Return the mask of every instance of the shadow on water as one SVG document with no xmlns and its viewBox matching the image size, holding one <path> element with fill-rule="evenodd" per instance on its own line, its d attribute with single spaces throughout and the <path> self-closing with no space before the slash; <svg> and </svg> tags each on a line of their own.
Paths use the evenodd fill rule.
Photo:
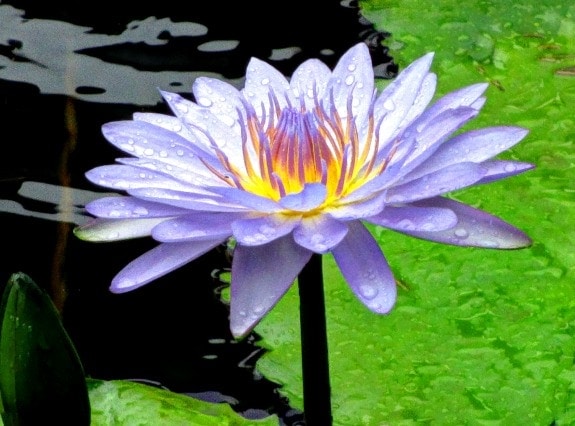
<svg viewBox="0 0 575 426">
<path fill-rule="evenodd" d="M 107 290 L 112 277 L 131 260 L 155 245 L 152 240 L 141 240 L 92 245 L 78 240 L 71 234 L 74 224 L 86 219 L 80 208 L 95 192 L 102 191 L 85 180 L 84 173 L 95 166 L 112 163 L 119 153 L 101 137 L 100 126 L 108 121 L 127 119 L 136 111 L 168 112 L 158 93 L 158 88 L 187 94 L 195 77 L 208 74 L 240 86 L 249 57 L 264 59 L 288 75 L 306 58 L 318 57 L 331 67 L 343 52 L 362 39 L 370 48 L 377 78 L 393 78 L 398 70 L 382 44 L 386 36 L 362 17 L 357 3 L 322 0 L 314 2 L 313 10 L 294 1 L 281 7 L 264 0 L 247 1 L 189 2 L 165 0 L 158 4 L 140 2 L 136 8 L 117 8 L 118 1 L 103 0 L 92 5 L 68 0 L 45 2 L 8 0 L 0 3 L 0 111 L 3 147 L 11 153 L 0 156 L 0 211 L 4 248 L 0 271 L 0 283 L 5 283 L 13 272 L 23 271 L 49 290 L 78 349 L 87 374 L 98 379 L 137 379 L 201 398 L 229 402 L 235 410 L 251 418 L 270 413 L 277 414 L 285 425 L 302 424 L 302 415 L 277 393 L 280 385 L 261 377 L 253 366 L 264 353 L 254 332 L 243 341 L 234 341 L 228 329 L 228 309 L 219 296 L 222 284 L 217 273 L 229 267 L 229 257 L 224 246 L 136 291 L 114 296 Z"/>
</svg>

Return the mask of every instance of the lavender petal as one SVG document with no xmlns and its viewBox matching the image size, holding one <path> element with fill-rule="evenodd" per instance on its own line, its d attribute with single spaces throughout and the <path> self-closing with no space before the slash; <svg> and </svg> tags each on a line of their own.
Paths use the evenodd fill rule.
<svg viewBox="0 0 575 426">
<path fill-rule="evenodd" d="M 349 222 L 349 231 L 343 241 L 332 250 L 335 260 L 347 282 L 357 297 L 373 312 L 384 314 L 389 312 L 395 304 L 397 290 L 394 277 L 380 248 L 364 225 L 357 221 Z"/>
<path fill-rule="evenodd" d="M 292 236 L 288 235 L 273 241 L 268 244 L 251 247 L 247 247 L 240 244 L 236 246 L 233 257 L 231 289 L 230 326 L 232 333 L 235 337 L 241 337 L 245 335 L 261 320 L 286 292 L 293 283 L 299 273 L 310 258 L 313 253 L 295 243 Z"/>
<path fill-rule="evenodd" d="M 326 215 L 320 215 L 307 218 L 303 218 L 299 225 L 294 230 L 293 236 L 296 242 L 303 247 L 316 253 L 325 253 L 341 242 L 348 232 L 348 228 L 346 223 L 332 218 Z"/>
</svg>

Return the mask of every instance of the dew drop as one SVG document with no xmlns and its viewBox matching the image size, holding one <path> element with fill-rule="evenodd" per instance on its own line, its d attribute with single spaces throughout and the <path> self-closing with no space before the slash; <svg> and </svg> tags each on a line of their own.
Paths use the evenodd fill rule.
<svg viewBox="0 0 575 426">
<path fill-rule="evenodd" d="M 457 238 L 462 239 L 464 239 L 468 237 L 469 236 L 469 232 L 466 229 L 462 228 L 457 228 L 454 232 L 454 234 Z"/>
<path fill-rule="evenodd" d="M 220 120 L 230 127 L 231 127 L 235 124 L 235 120 L 233 117 L 226 115 L 222 115 L 218 117 L 220 118 Z"/>
<path fill-rule="evenodd" d="M 168 153 L 165 151 L 163 150 L 159 152 L 159 156 L 163 158 L 164 158 L 168 157 Z"/>
<path fill-rule="evenodd" d="M 143 152 L 146 156 L 150 156 L 154 155 L 154 150 L 150 148 L 148 148 L 143 151 Z"/>
<path fill-rule="evenodd" d="M 348 66 L 348 70 L 351 72 L 355 71 L 356 69 L 356 65 L 354 64 L 349 64 Z"/>
<path fill-rule="evenodd" d="M 478 243 L 481 247 L 490 248 L 495 248 L 499 247 L 499 243 L 497 241 L 493 240 L 483 239 L 485 240 L 479 240 Z"/>
<path fill-rule="evenodd" d="M 178 149 L 176 152 L 177 155 L 181 157 L 182 156 L 184 155 L 184 151 L 182 149 Z"/>
<path fill-rule="evenodd" d="M 108 214 L 109 217 L 112 218 L 116 218 L 121 216 L 121 212 L 117 210 L 111 210 Z"/>
<path fill-rule="evenodd" d="M 269 78 L 265 78 L 261 80 L 261 84 L 264 85 L 268 85 L 270 83 L 270 79 Z"/>
<path fill-rule="evenodd" d="M 415 225 L 414 224 L 411 220 L 407 219 L 402 219 L 397 225 L 400 229 L 409 230 L 413 230 L 415 229 Z"/>
<path fill-rule="evenodd" d="M 264 311 L 265 310 L 263 306 L 262 305 L 258 305 L 253 308 L 253 310 L 254 314 L 258 315 L 258 316 L 262 314 Z"/>
<path fill-rule="evenodd" d="M 505 165 L 504 170 L 507 172 L 512 172 L 516 171 L 516 166 L 513 164 L 510 163 Z"/>
<path fill-rule="evenodd" d="M 198 104 L 205 107 L 208 107 L 212 105 L 212 101 L 209 98 L 205 97 L 200 97 L 198 100 Z"/>
<path fill-rule="evenodd" d="M 133 214 L 137 215 L 138 216 L 146 216 L 150 213 L 149 212 L 146 208 L 142 207 L 137 207 L 133 210 Z"/>
<path fill-rule="evenodd" d="M 352 75 L 348 75 L 345 80 L 345 84 L 348 85 L 348 86 L 353 84 L 355 80 L 355 77 Z"/>
<path fill-rule="evenodd" d="M 378 289 L 370 285 L 361 285 L 359 289 L 360 294 L 365 298 L 370 300 L 376 297 L 378 293 Z"/>
<path fill-rule="evenodd" d="M 395 104 L 392 99 L 389 99 L 385 100 L 383 105 L 386 110 L 392 111 L 396 108 Z"/>
</svg>

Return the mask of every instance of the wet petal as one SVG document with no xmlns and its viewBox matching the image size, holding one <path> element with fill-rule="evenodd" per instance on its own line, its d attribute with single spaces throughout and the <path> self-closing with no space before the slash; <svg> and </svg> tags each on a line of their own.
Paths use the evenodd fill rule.
<svg viewBox="0 0 575 426">
<path fill-rule="evenodd" d="M 499 160 L 495 161 L 491 161 L 480 163 L 487 170 L 485 176 L 475 184 L 483 184 L 492 182 L 522 173 L 529 170 L 533 169 L 535 165 L 528 163 L 504 160 Z"/>
<path fill-rule="evenodd" d="M 270 91 L 277 96 L 277 100 L 283 108 L 286 104 L 285 96 L 281 95 L 289 90 L 289 84 L 286 78 L 274 67 L 256 58 L 252 58 L 249 62 L 246 71 L 245 86 L 242 92 L 251 105 L 253 105 L 258 115 L 262 116 L 262 105 L 266 111 L 270 111 L 270 101 L 269 97 Z"/>
<path fill-rule="evenodd" d="M 196 213 L 184 215 L 161 223 L 152 230 L 152 237 L 158 241 L 165 242 L 171 242 L 225 239 L 231 236 L 232 233 L 231 222 L 238 217 L 238 213 L 226 213 L 196 212 Z"/>
<path fill-rule="evenodd" d="M 190 186 L 177 181 L 165 175 L 151 171 L 127 165 L 108 165 L 94 168 L 86 173 L 87 179 L 96 184 L 105 187 L 119 190 L 123 190 L 152 187 L 159 188 L 168 188 L 176 190 L 189 190 Z"/>
<path fill-rule="evenodd" d="M 372 195 L 368 198 L 362 200 L 346 203 L 347 198 L 342 199 L 342 203 L 345 203 L 334 208 L 327 209 L 327 212 L 333 217 L 342 220 L 348 220 L 364 218 L 376 215 L 382 211 L 385 207 L 387 195 L 386 191 Z"/>
<path fill-rule="evenodd" d="M 241 95 L 238 89 L 226 82 L 216 79 L 200 77 L 194 81 L 192 90 L 195 98 L 198 105 L 209 109 L 211 113 L 221 121 L 229 125 L 235 132 L 239 133 L 240 129 L 238 111 L 244 111 L 244 106 L 240 99 Z"/>
<path fill-rule="evenodd" d="M 306 184 L 303 190 L 295 194 L 290 194 L 285 196 L 279 200 L 279 205 L 286 209 L 301 212 L 307 212 L 321 205 L 325 200 L 327 193 L 325 185 L 321 184 Z"/>
<path fill-rule="evenodd" d="M 457 217 L 454 212 L 448 209 L 431 207 L 417 207 L 409 205 L 403 206 L 388 206 L 378 215 L 366 218 L 365 221 L 391 229 L 400 230 L 429 231 L 439 231 L 451 228 L 457 223 Z"/>
<path fill-rule="evenodd" d="M 266 244 L 278 238 L 286 235 L 291 232 L 300 220 L 299 216 L 292 216 L 288 217 L 284 215 L 266 215 L 261 217 L 241 219 L 235 220 L 231 225 L 234 236 L 238 242 L 243 245 L 249 246 Z"/>
<path fill-rule="evenodd" d="M 317 59 L 311 59 L 304 62 L 296 68 L 290 81 L 290 85 L 294 98 L 299 102 L 303 101 L 307 110 L 312 110 L 315 106 L 316 95 L 320 98 L 324 93 L 331 75 L 331 70 L 324 63 Z"/>
<path fill-rule="evenodd" d="M 312 253 L 295 243 L 291 234 L 273 241 L 268 244 L 251 247 L 237 245 L 234 251 L 232 268 L 231 293 L 230 320 L 232 334 L 237 337 L 243 336 L 249 332 L 278 301 L 285 293 L 293 283 L 301 270 L 311 257 Z"/>
<path fill-rule="evenodd" d="M 341 117 L 348 117 L 348 103 L 352 95 L 352 113 L 360 125 L 366 117 L 369 110 L 374 89 L 374 74 L 371 59 L 367 45 L 363 42 L 355 45 L 346 52 L 339 60 L 334 69 L 326 90 L 327 99 L 333 94 L 334 105 Z"/>
<path fill-rule="evenodd" d="M 459 162 L 483 162 L 512 147 L 524 138 L 529 131 L 518 127 L 504 127 L 502 126 L 469 131 L 461 134 L 444 143 L 424 162 L 409 174 L 409 178 L 412 179 Z"/>
<path fill-rule="evenodd" d="M 134 290 L 190 262 L 223 242 L 223 239 L 213 240 L 176 243 L 164 243 L 145 253 L 131 262 L 118 273 L 112 281 L 110 289 L 113 293 L 122 293 Z"/>
<path fill-rule="evenodd" d="M 303 219 L 295 229 L 293 235 L 296 242 L 300 245 L 316 253 L 325 253 L 341 242 L 349 230 L 345 223 L 326 215 L 320 215 Z"/>
<path fill-rule="evenodd" d="M 457 216 L 457 224 L 453 227 L 444 231 L 432 232 L 409 231 L 405 230 L 401 231 L 412 236 L 432 241 L 448 244 L 463 246 L 472 246 L 486 248 L 509 249 L 528 247 L 531 243 L 530 238 L 523 232 L 495 216 L 454 200 L 441 197 L 421 201 L 413 204 L 423 207 L 437 207 L 452 210 Z"/>
<path fill-rule="evenodd" d="M 409 182 L 393 187 L 388 190 L 388 203 L 405 203 L 413 201 L 432 197 L 469 186 L 473 185 L 484 176 L 486 171 L 480 165 L 473 163 L 459 163 Z"/>
<path fill-rule="evenodd" d="M 98 217 L 114 219 L 123 218 L 134 218 L 171 217 L 187 213 L 188 210 L 163 204 L 141 200 L 133 197 L 117 196 L 119 197 L 105 197 L 92 201 L 85 206 L 86 210 L 91 214 Z"/>
<path fill-rule="evenodd" d="M 349 222 L 349 232 L 342 242 L 332 250 L 335 260 L 347 282 L 358 298 L 371 310 L 377 313 L 388 313 L 395 304 L 397 290 L 394 277 L 380 248 L 371 235 L 360 221 Z"/>
<path fill-rule="evenodd" d="M 221 196 L 199 190 L 197 192 L 181 191 L 177 191 L 161 188 L 136 188 L 138 189 L 128 190 L 129 194 L 137 198 L 144 200 L 161 203 L 186 209 L 195 210 L 200 210 L 216 212 L 240 212 L 248 210 L 243 206 L 229 202 Z"/>
<path fill-rule="evenodd" d="M 106 242 L 123 240 L 149 236 L 151 235 L 151 230 L 160 223 L 166 220 L 166 218 L 155 218 L 145 219 L 139 218 L 137 219 L 96 219 L 74 229 L 74 234 L 79 238 L 86 241 L 101 242 Z"/>
<path fill-rule="evenodd" d="M 428 53 L 412 63 L 402 71 L 394 81 L 385 88 L 375 101 L 374 110 L 376 114 L 375 119 L 376 123 L 381 122 L 380 140 L 382 144 L 390 140 L 396 135 L 400 124 L 409 113 L 421 91 L 421 87 L 428 74 L 434 54 Z M 424 106 L 423 101 L 420 105 Z M 427 98 L 426 94 L 423 98 Z"/>
<path fill-rule="evenodd" d="M 176 133 L 144 121 L 116 121 L 102 125 L 102 133 L 110 143 L 127 153 L 140 158 L 155 159 L 184 168 L 195 167 L 205 168 L 201 159 L 208 162 L 214 167 L 219 168 L 218 159 L 196 139 L 196 143 L 191 143 Z"/>
</svg>

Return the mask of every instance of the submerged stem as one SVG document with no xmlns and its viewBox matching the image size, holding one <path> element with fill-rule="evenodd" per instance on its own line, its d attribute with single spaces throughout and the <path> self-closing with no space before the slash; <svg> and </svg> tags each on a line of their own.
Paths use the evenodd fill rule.
<svg viewBox="0 0 575 426">
<path fill-rule="evenodd" d="M 328 349 L 322 267 L 322 255 L 314 254 L 299 275 L 298 280 L 300 303 L 300 318 L 303 386 L 304 408 L 304 415 L 307 426 L 332 426 Z"/>
</svg>

